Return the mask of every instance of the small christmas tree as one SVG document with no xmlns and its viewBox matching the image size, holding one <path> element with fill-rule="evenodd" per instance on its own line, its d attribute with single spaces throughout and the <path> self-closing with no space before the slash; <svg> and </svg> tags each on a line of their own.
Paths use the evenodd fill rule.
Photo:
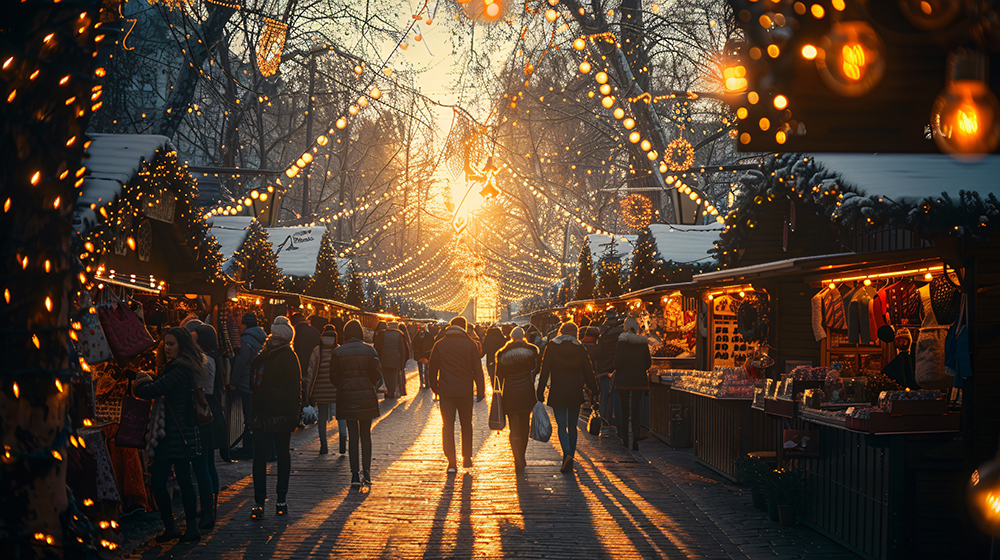
<svg viewBox="0 0 1000 560">
<path fill-rule="evenodd" d="M 591 251 L 589 243 L 589 239 L 585 238 L 584 244 L 578 261 L 579 265 L 578 272 L 577 291 L 574 300 L 586 300 L 593 299 L 594 295 L 595 281 L 593 270 L 593 263 Z"/>
<path fill-rule="evenodd" d="M 599 298 L 607 298 L 620 296 L 623 292 L 620 274 L 621 274 L 621 259 L 616 256 L 612 255 L 602 258 L 598 265 L 599 271 L 599 283 L 595 295 Z"/>
<path fill-rule="evenodd" d="M 631 272 L 629 283 L 629 290 L 633 291 L 666 283 L 667 273 L 667 266 L 660 257 L 655 241 L 649 228 L 645 228 L 638 237 L 635 250 L 632 257 Z"/>
<path fill-rule="evenodd" d="M 336 254 L 327 231 L 323 235 L 322 246 L 318 258 L 318 268 L 315 280 L 306 294 L 336 301 L 344 301 L 346 295 L 344 287 L 340 280 Z"/>
</svg>

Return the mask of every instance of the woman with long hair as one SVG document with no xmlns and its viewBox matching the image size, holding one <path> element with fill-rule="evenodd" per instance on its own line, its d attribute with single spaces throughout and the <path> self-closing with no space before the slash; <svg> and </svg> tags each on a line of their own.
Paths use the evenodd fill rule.
<svg viewBox="0 0 1000 560">
<path fill-rule="evenodd" d="M 546 345 L 543 354 L 537 391 L 538 400 L 544 402 L 552 408 L 557 422 L 559 441 L 564 455 L 561 472 L 567 473 L 572 472 L 577 439 L 577 425 L 580 407 L 583 402 L 583 390 L 585 386 L 593 397 L 599 391 L 592 363 L 587 351 L 577 337 L 578 327 L 573 321 L 561 324 L 557 336 Z M 543 399 L 546 385 L 551 377 L 551 384 L 547 400 Z"/>
<path fill-rule="evenodd" d="M 290 449 L 290 435 L 298 425 L 301 413 L 301 371 L 299 359 L 294 352 L 291 343 L 294 337 L 294 330 L 287 317 L 277 316 L 271 327 L 271 332 L 258 356 L 251 362 L 250 371 L 253 396 L 251 403 L 249 425 L 253 431 L 254 443 L 253 476 L 255 503 L 250 516 L 255 519 L 262 517 L 267 492 L 266 477 L 268 456 L 273 446 L 277 455 L 278 469 L 276 515 L 286 515 L 288 506 L 286 502 L 291 468 Z"/>
<path fill-rule="evenodd" d="M 192 542 L 200 539 L 200 529 L 195 525 L 197 501 L 191 478 L 191 463 L 201 452 L 192 391 L 196 385 L 196 377 L 204 375 L 203 366 L 204 358 L 188 331 L 182 328 L 171 328 L 163 337 L 163 359 L 165 363 L 155 381 L 146 376 L 136 381 L 133 392 L 137 398 L 150 400 L 162 396 L 166 408 L 164 432 L 155 449 L 151 469 L 151 484 L 155 501 L 164 525 L 164 532 L 156 537 L 156 542 L 166 542 L 178 538 L 183 542 Z M 180 489 L 186 520 L 186 530 L 182 535 L 174 519 L 170 494 L 167 488 L 167 479 L 172 468 Z"/>
<path fill-rule="evenodd" d="M 329 379 L 337 390 L 337 420 L 347 420 L 349 456 L 352 475 L 351 485 L 355 487 L 370 486 L 372 481 L 370 473 L 372 448 L 371 423 L 380 413 L 376 390 L 376 384 L 382 375 L 378 355 L 374 348 L 363 341 L 363 331 L 360 323 L 354 319 L 344 326 L 345 343 L 333 350 L 329 366 Z M 361 460 L 359 465 L 359 442 L 361 454 Z"/>
<path fill-rule="evenodd" d="M 534 383 L 534 371 L 538 368 L 539 353 L 538 348 L 524 340 L 525 336 L 524 330 L 518 327 L 512 331 L 510 340 L 495 353 L 495 382 L 501 389 L 503 410 L 506 415 L 510 431 L 509 438 L 516 472 L 522 472 L 526 465 L 526 450 L 530 425 L 530 413 L 537 402 Z M 496 399 L 497 392 L 493 394 Z"/>
<path fill-rule="evenodd" d="M 335 386 L 331 383 L 328 375 L 330 362 L 333 352 L 338 346 L 338 339 L 335 327 L 331 324 L 326 324 L 322 333 L 320 343 L 313 351 L 309 361 L 307 378 L 308 384 L 306 389 L 308 402 L 318 406 L 318 426 L 320 445 L 319 454 L 324 455 L 328 453 L 327 424 L 330 419 L 331 411 L 336 416 L 337 391 Z M 346 453 L 347 435 L 347 423 L 342 419 L 338 418 L 339 450 L 342 455 Z"/>
</svg>

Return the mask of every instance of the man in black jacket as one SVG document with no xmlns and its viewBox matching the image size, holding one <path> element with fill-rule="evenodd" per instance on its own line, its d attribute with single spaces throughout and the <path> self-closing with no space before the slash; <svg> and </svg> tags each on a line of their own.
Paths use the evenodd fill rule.
<svg viewBox="0 0 1000 560">
<path fill-rule="evenodd" d="M 492 385 L 495 375 L 495 364 L 496 354 L 507 342 L 498 325 L 494 325 L 487 330 L 483 342 L 483 350 L 485 353 L 487 369 Z"/>
<path fill-rule="evenodd" d="M 443 337 L 434 345 L 429 362 L 429 381 L 431 388 L 440 398 L 440 406 L 443 422 L 443 450 L 449 462 L 448 473 L 457 472 L 455 444 L 455 415 L 457 411 L 461 423 L 463 463 L 464 468 L 472 468 L 472 432 L 473 388 L 475 388 L 476 402 L 484 400 L 484 373 L 482 367 L 480 346 L 466 333 L 467 321 L 459 315 L 452 320 Z"/>
</svg>

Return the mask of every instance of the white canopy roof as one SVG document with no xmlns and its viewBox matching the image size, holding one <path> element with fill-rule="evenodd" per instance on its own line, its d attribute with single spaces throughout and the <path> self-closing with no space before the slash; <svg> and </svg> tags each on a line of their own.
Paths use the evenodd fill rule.
<svg viewBox="0 0 1000 560">
<path fill-rule="evenodd" d="M 714 243 L 725 226 L 719 222 L 706 225 L 651 224 L 649 227 L 659 253 L 664 260 L 680 263 L 686 263 L 708 258 L 708 251 L 714 247 Z"/>
<path fill-rule="evenodd" d="M 1000 156 L 991 155 L 974 162 L 964 162 L 942 154 L 860 154 L 822 153 L 809 156 L 828 170 L 838 173 L 848 182 L 857 187 L 866 194 L 887 197 L 898 202 L 906 200 L 912 204 L 926 197 L 939 197 L 943 191 L 956 198 L 960 190 L 976 191 L 982 194 L 1000 191 Z"/>
<path fill-rule="evenodd" d="M 92 141 L 86 151 L 88 158 L 84 163 L 87 169 L 74 217 L 74 228 L 78 231 L 92 229 L 98 222 L 95 211 L 89 207 L 94 203 L 99 207 L 112 201 L 119 196 L 123 188 L 138 172 L 144 161 L 151 162 L 158 149 L 165 152 L 176 150 L 168 138 L 160 135 L 94 134 L 87 134 Z"/>
<path fill-rule="evenodd" d="M 277 257 L 277 265 L 284 275 L 302 278 L 310 278 L 316 275 L 318 258 L 322 245 L 322 240 L 325 230 L 325 226 L 305 226 L 303 227 L 273 227 L 266 230 L 270 241 Z"/>
<path fill-rule="evenodd" d="M 589 241 L 593 260 L 596 262 L 603 258 L 612 247 L 615 255 L 622 259 L 623 263 L 629 261 L 638 236 L 634 235 L 617 235 L 613 237 L 601 234 L 588 234 L 587 237 Z"/>
<path fill-rule="evenodd" d="M 208 221 L 210 227 L 209 235 L 215 238 L 220 246 L 219 252 L 225 260 L 221 267 L 223 272 L 229 272 L 234 263 L 234 254 L 241 247 L 248 237 L 251 231 L 251 226 L 256 219 L 249 216 L 213 216 Z"/>
</svg>

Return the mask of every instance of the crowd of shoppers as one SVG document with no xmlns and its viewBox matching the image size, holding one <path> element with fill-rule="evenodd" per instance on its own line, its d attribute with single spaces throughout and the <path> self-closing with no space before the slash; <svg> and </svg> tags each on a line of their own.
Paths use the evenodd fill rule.
<svg viewBox="0 0 1000 560">
<path fill-rule="evenodd" d="M 193 318 L 166 332 L 158 351 L 159 370 L 155 380 L 145 376 L 134 384 L 135 397 L 159 400 L 160 416 L 150 439 L 151 487 L 165 527 L 157 541 L 195 541 L 215 526 L 220 481 L 213 454 L 217 448 L 223 461 L 229 461 L 229 434 L 221 397 L 226 389 L 243 404 L 245 431 L 237 439 L 253 462 L 254 501 L 251 517 L 262 517 L 267 496 L 267 462 L 277 460 L 276 515 L 287 515 L 291 466 L 290 441 L 293 431 L 302 426 L 302 408 L 308 405 L 317 407 L 320 455 L 328 454 L 328 423 L 336 418 L 340 455 L 349 454 L 352 487 L 371 488 L 372 422 L 380 416 L 379 393 L 389 401 L 406 396 L 406 365 L 415 360 L 421 389 L 431 389 L 443 420 L 443 450 L 449 474 L 457 472 L 456 415 L 459 423 L 463 468 L 473 467 L 473 405 L 486 399 L 486 371 L 506 418 L 515 473 L 524 473 L 533 412 L 540 401 L 552 409 L 563 459 L 560 471 L 573 473 L 581 405 L 588 401 L 610 430 L 614 423 L 623 445 L 638 449 L 639 409 L 651 361 L 648 341 L 637 321 L 609 310 L 602 324 L 564 322 L 551 329 L 507 324 L 481 328 L 457 316 L 448 325 L 380 322 L 368 334 L 357 320 L 331 323 L 315 316 L 307 320 L 301 313 L 275 317 L 266 334 L 255 313 L 245 313 L 240 324 L 240 345 L 228 359 L 222 353 L 216 328 Z M 183 534 L 175 522 L 166 483 L 172 471 L 180 489 L 187 523 Z M 196 392 L 205 394 L 213 419 L 199 424 Z"/>
</svg>

